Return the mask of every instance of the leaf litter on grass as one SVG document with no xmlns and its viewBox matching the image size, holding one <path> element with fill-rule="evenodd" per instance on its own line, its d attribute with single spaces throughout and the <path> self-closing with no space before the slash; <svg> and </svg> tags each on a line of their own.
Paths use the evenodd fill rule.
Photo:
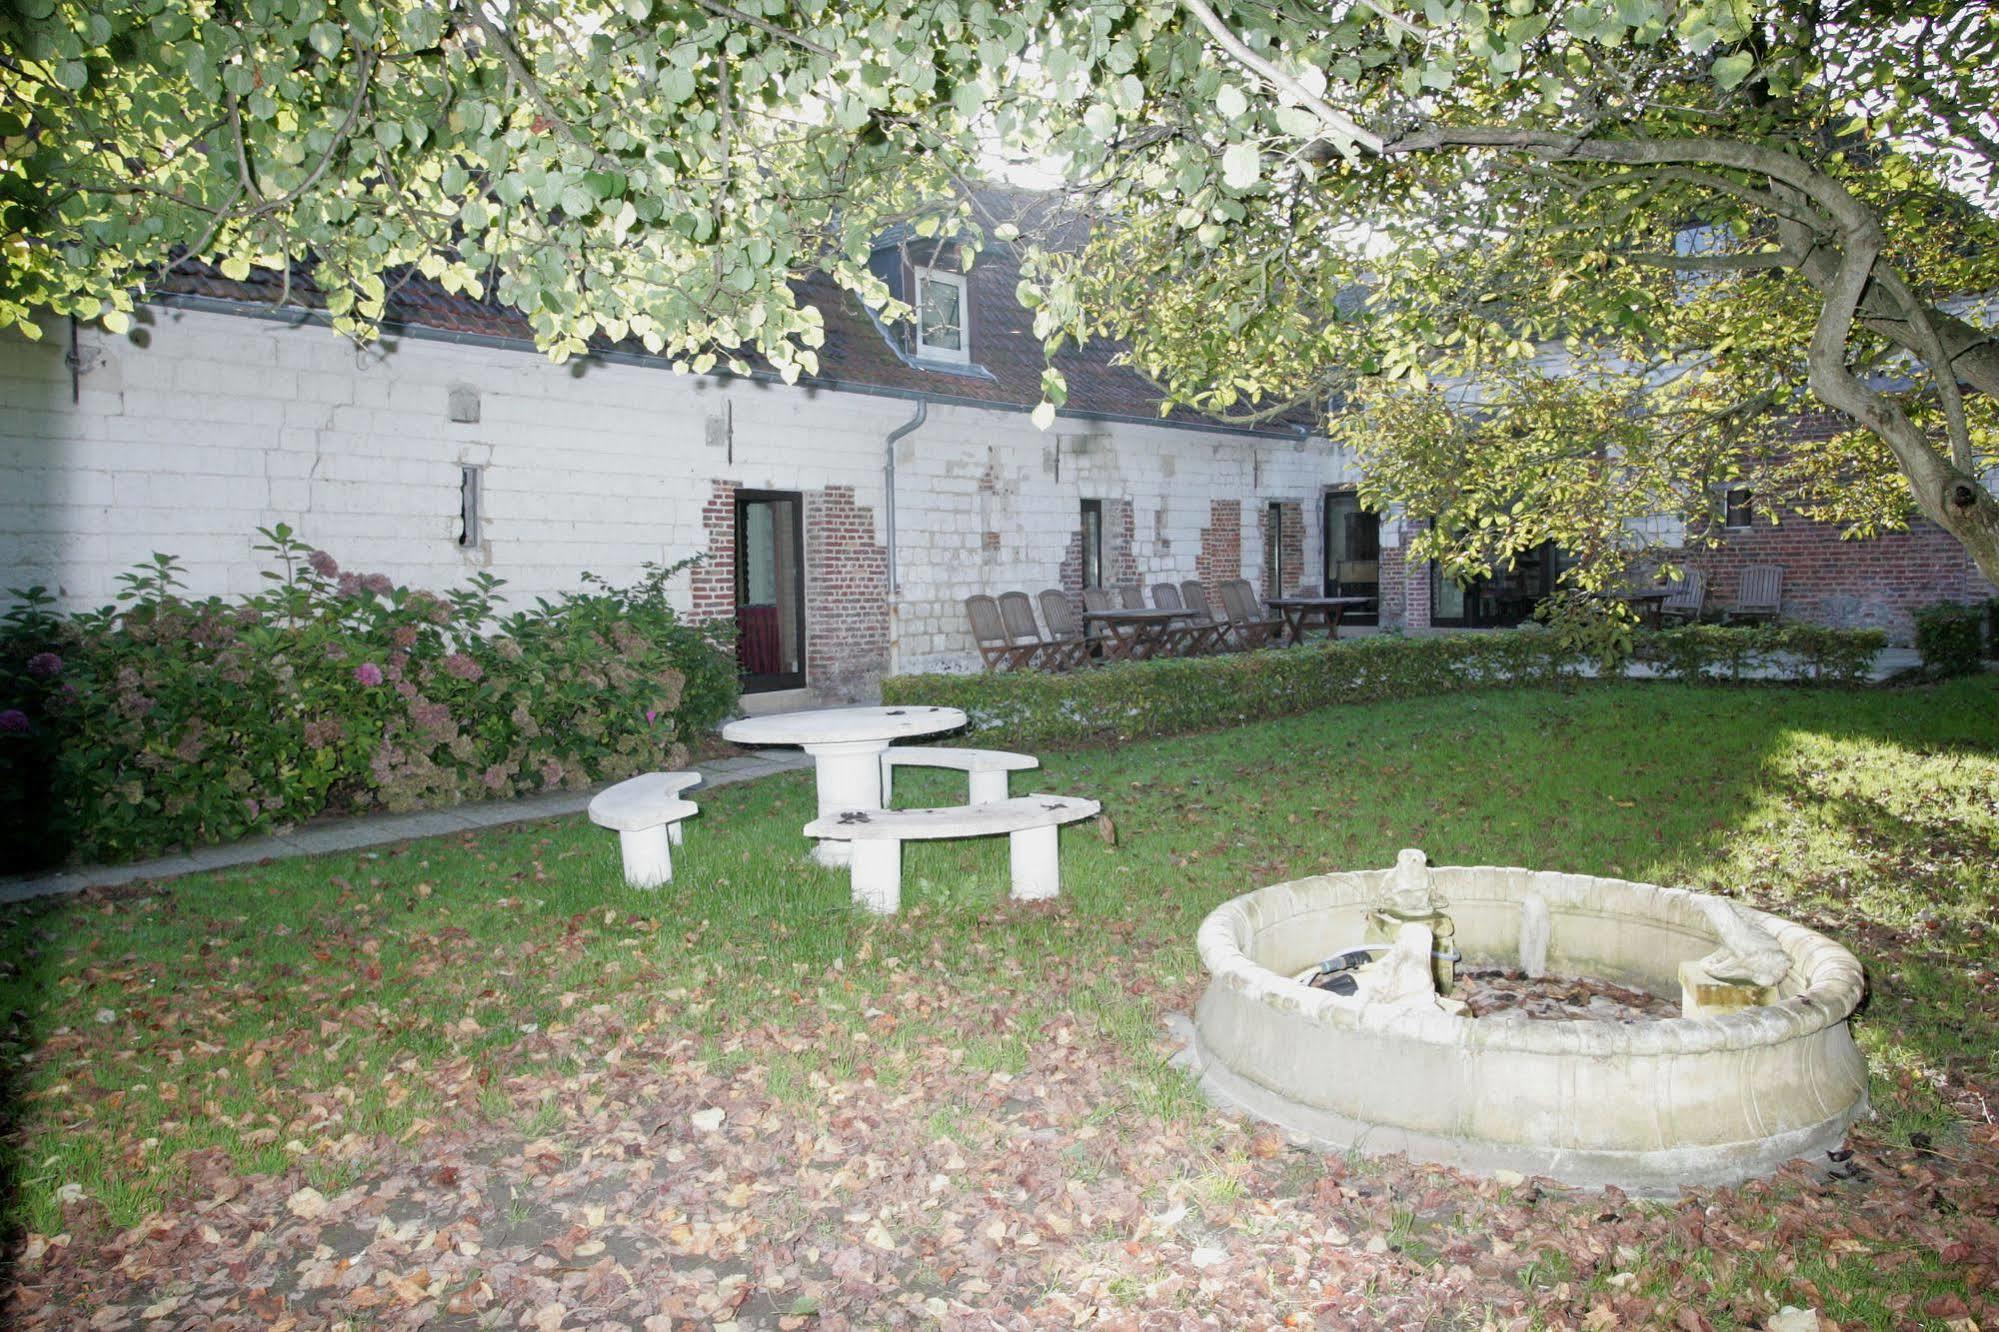
<svg viewBox="0 0 1999 1332">
<path fill-rule="evenodd" d="M 1857 1130 L 1844 1161 L 1666 1204 L 1296 1149 L 1262 1126 L 1206 1111 L 1174 1068 L 1158 1020 L 1199 997 L 1190 931 L 1205 907 L 1249 886 L 1282 846 L 1301 873 L 1330 845 L 1375 864 L 1429 815 L 1391 798 L 1365 845 L 1288 814 L 1349 799 L 1337 773 L 1297 801 L 1251 764 L 1236 781 L 1274 826 L 1227 833 L 1213 810 L 1187 825 L 1157 782 L 1118 807 L 1119 841 L 1065 840 L 1069 895 L 1025 909 L 942 884 L 886 923 L 847 914 L 843 883 L 752 828 L 803 810 L 802 785 L 731 795 L 760 809 L 714 838 L 714 864 L 761 896 L 753 910 L 719 898 L 693 845 L 678 885 L 650 900 L 618 892 L 582 826 L 415 846 L 315 885 L 281 866 L 161 894 L 92 899 L 13 923 L 16 1004 L 43 1007 L 14 1033 L 16 1186 L 41 1199 L 15 1248 L 4 1317 L 19 1327 L 1020 1327 L 1766 1327 L 1788 1307 L 1820 1314 L 1819 1327 L 1967 1327 L 1999 1317 L 1999 1191 L 1989 1046 L 1951 1033 L 1992 1019 L 1990 985 L 1967 959 L 1994 897 L 1990 875 L 1960 860 L 1950 884 L 1983 901 L 1936 903 L 1936 931 L 1883 880 L 1889 861 L 1856 867 L 1874 919 L 1864 928 L 1824 897 L 1820 922 L 1860 947 L 1877 990 L 1861 1021 L 1883 1106 L 1944 1105 L 1919 1131 L 1909 1109 Z M 1810 873 L 1847 855 L 1819 815 L 1836 791 L 1772 778 L 1723 815 Z M 1234 741 L 1309 764 L 1377 714 L 1247 728 Z M 1640 805 L 1591 816 L 1596 855 L 1641 874 L 1660 830 Z M 1200 739 L 1053 760 L 1139 776 L 1213 742 Z M 1591 727 L 1590 694 L 1479 702 L 1496 725 L 1560 705 L 1571 745 Z M 1702 712 L 1737 695 L 1605 692 L 1623 711 Z M 1787 718 L 1824 725 L 1818 695 L 1776 695 Z M 1506 752 L 1526 739 L 1475 731 L 1460 747 Z M 930 862 L 991 876 L 984 852 Z M 1758 861 L 1766 891 L 1804 881 Z M 1989 837 L 1975 800 L 1951 818 Z M 1438 795 L 1475 802 L 1467 770 Z M 1677 841 L 1689 868 L 1727 863 Z"/>
</svg>

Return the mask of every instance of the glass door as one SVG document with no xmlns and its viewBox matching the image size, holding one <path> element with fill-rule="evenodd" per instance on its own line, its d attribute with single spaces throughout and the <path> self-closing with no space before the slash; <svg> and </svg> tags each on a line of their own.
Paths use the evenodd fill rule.
<svg viewBox="0 0 1999 1332">
<path fill-rule="evenodd" d="M 738 491 L 736 497 L 735 617 L 739 668 L 746 693 L 800 687 L 805 683 L 803 652 L 804 639 L 802 497 L 794 492 Z"/>
<path fill-rule="evenodd" d="M 1355 491 L 1330 491 L 1323 497 L 1322 522 L 1323 580 L 1326 596 L 1367 596 L 1371 604 L 1343 616 L 1343 624 L 1372 624 L 1377 622 L 1379 587 L 1379 514 L 1361 508 Z"/>
<path fill-rule="evenodd" d="M 1552 593 L 1568 559 L 1552 541 L 1520 554 L 1511 565 L 1497 570 L 1491 575 L 1459 583 L 1442 575 L 1432 564 L 1432 624 L 1447 627 L 1513 627 L 1528 621 L 1541 600 Z"/>
</svg>

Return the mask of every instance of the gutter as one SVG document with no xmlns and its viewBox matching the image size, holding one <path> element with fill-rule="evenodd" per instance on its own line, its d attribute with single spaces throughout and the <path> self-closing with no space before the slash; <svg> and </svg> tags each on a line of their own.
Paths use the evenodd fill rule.
<svg viewBox="0 0 1999 1332">
<path fill-rule="evenodd" d="M 747 376 L 717 369 L 706 376 L 718 380 L 743 380 L 773 386 L 805 388 L 1025 415 L 1035 410 L 1032 405 L 993 401 L 923 389 L 908 389 L 819 377 L 803 377 L 790 386 L 772 371 L 752 371 Z M 273 321 L 294 327 L 304 324 L 332 325 L 325 312 L 181 293 L 156 293 L 145 302 L 155 306 Z M 1058 419 L 1134 425 L 1233 436 L 1267 441 L 1308 439 L 1312 434 L 1306 426 L 1293 426 L 1280 430 L 1263 430 L 1220 423 L 1193 423 L 1131 413 L 1100 412 L 1063 408 L 1057 410 Z M 415 340 L 543 355 L 530 339 L 461 332 L 386 320 L 378 326 L 386 333 Z M 581 361 L 671 371 L 671 364 L 662 358 L 614 350 L 592 350 L 574 359 Z"/>
<path fill-rule="evenodd" d="M 891 674 L 897 670 L 899 654 L 899 583 L 897 557 L 896 487 L 896 448 L 899 441 L 918 430 L 927 419 L 929 400 L 918 396 L 914 413 L 910 419 L 888 433 L 885 439 L 884 466 L 884 517 L 886 586 L 885 594 L 889 620 L 889 666 Z"/>
<path fill-rule="evenodd" d="M 885 493 L 886 591 L 891 607 L 895 605 L 899 597 L 899 581 L 897 569 L 896 514 L 896 444 L 922 426 L 927 419 L 929 403 L 928 398 L 918 397 L 915 412 L 910 419 L 890 432 L 885 439 L 884 478 Z"/>
</svg>

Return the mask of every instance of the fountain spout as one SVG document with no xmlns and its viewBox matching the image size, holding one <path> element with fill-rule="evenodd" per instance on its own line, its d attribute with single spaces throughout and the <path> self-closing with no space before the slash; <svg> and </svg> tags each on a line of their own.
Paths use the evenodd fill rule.
<svg viewBox="0 0 1999 1332">
<path fill-rule="evenodd" d="M 1401 850 L 1380 895 L 1367 914 L 1369 941 L 1394 944 L 1404 939 L 1404 927 L 1413 923 L 1425 927 L 1431 937 L 1430 970 L 1437 994 L 1449 996 L 1455 986 L 1455 967 L 1461 956 L 1454 944 L 1455 924 L 1445 910 L 1447 904 L 1436 889 L 1426 854 L 1417 848 Z"/>
</svg>

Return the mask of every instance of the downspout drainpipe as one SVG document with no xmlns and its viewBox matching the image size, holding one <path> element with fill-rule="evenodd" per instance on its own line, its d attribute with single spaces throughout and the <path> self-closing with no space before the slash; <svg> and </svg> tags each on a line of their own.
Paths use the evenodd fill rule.
<svg viewBox="0 0 1999 1332">
<path fill-rule="evenodd" d="M 890 673 L 899 671 L 899 630 L 900 594 L 897 558 L 896 493 L 896 444 L 921 427 L 927 419 L 929 403 L 927 397 L 918 396 L 913 417 L 886 435 L 884 465 L 884 518 L 886 566 L 886 595 L 890 620 L 889 639 Z"/>
</svg>

